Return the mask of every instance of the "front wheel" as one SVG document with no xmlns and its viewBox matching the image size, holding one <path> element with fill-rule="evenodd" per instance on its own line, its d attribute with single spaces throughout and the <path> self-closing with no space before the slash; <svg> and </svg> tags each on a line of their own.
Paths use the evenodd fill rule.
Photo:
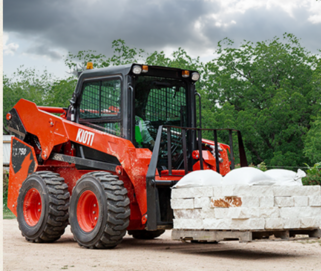
<svg viewBox="0 0 321 271">
<path fill-rule="evenodd" d="M 127 195 L 127 189 L 123 187 L 123 182 L 116 176 L 106 172 L 93 172 L 83 176 L 77 183 L 73 190 L 70 205 L 70 212 L 69 222 L 71 226 L 71 230 L 75 239 L 79 245 L 88 248 L 112 248 L 116 246 L 121 242 L 129 224 L 130 209 L 129 206 L 130 201 Z"/>
<path fill-rule="evenodd" d="M 52 242 L 60 238 L 63 233 L 68 223 L 68 217 L 69 197 L 68 186 L 64 183 L 64 179 L 59 176 L 59 174 L 48 171 L 32 173 L 22 184 L 19 193 L 17 205 L 17 220 L 22 234 L 26 239 L 27 241 L 40 243 L 43 242 Z"/>
</svg>

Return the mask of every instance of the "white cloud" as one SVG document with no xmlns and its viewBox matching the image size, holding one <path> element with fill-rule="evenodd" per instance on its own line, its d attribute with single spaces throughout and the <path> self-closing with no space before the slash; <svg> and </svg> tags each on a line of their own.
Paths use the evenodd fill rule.
<svg viewBox="0 0 321 271">
<path fill-rule="evenodd" d="M 4 55 L 14 55 L 18 48 L 19 48 L 19 44 L 15 43 L 8 43 L 7 45 L 8 39 L 9 41 L 9 37 L 8 33 L 5 33 L 4 31 L 3 36 L 3 49 Z"/>
</svg>

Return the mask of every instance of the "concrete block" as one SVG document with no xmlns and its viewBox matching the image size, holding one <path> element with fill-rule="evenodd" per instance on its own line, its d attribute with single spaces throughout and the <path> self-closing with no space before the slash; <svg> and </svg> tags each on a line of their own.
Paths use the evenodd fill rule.
<svg viewBox="0 0 321 271">
<path fill-rule="evenodd" d="M 210 197 L 196 197 L 194 200 L 194 208 L 203 208 L 210 207 Z"/>
<path fill-rule="evenodd" d="M 284 229 L 299 229 L 300 227 L 300 219 L 298 218 L 283 218 L 283 221 Z"/>
<path fill-rule="evenodd" d="M 294 202 L 293 197 L 275 197 L 275 206 L 280 207 L 292 207 L 294 206 Z"/>
<path fill-rule="evenodd" d="M 295 208 L 296 207 L 307 207 L 308 205 L 308 197 L 306 196 L 294 196 L 293 199 Z"/>
<path fill-rule="evenodd" d="M 301 223 L 300 227 L 303 228 L 315 228 L 320 226 L 319 221 L 319 219 L 317 218 L 311 217 L 307 217 L 305 218 L 301 218 L 300 221 L 300 225 Z"/>
<path fill-rule="evenodd" d="M 281 218 L 266 218 L 265 221 L 265 229 L 283 229 L 284 227 L 283 219 Z"/>
<path fill-rule="evenodd" d="M 310 196 L 309 199 L 309 205 L 315 207 L 321 207 L 321 196 Z M 321 213 L 321 208 L 320 211 Z"/>
<path fill-rule="evenodd" d="M 263 218 L 278 218 L 280 216 L 279 209 L 278 207 L 272 207 L 270 208 L 259 208 L 258 211 L 258 217 Z"/>
<path fill-rule="evenodd" d="M 260 197 L 259 200 L 259 207 L 262 208 L 269 208 L 274 207 L 274 197 L 272 196 L 268 197 Z"/>
<path fill-rule="evenodd" d="M 193 209 L 194 207 L 194 200 L 193 198 L 191 199 L 171 199 L 171 208 L 174 209 Z"/>
<path fill-rule="evenodd" d="M 174 217 L 178 219 L 200 219 L 201 217 L 201 209 L 175 209 L 174 212 Z"/>
<path fill-rule="evenodd" d="M 260 202 L 259 199 L 258 195 L 254 196 L 244 196 L 240 199 L 242 199 L 242 207 L 259 207 Z"/>
<path fill-rule="evenodd" d="M 173 224 L 175 229 L 203 229 L 203 220 L 201 219 L 173 219 Z"/>
</svg>

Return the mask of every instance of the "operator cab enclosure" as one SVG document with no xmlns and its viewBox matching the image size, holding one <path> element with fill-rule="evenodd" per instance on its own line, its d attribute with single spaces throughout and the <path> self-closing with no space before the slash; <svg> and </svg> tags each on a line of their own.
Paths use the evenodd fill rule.
<svg viewBox="0 0 321 271">
<path fill-rule="evenodd" d="M 165 125 L 196 128 L 195 82 L 200 78 L 198 72 L 179 69 L 137 64 L 127 65 L 87 70 L 81 73 L 67 113 L 67 119 L 71 120 L 74 118 L 77 123 L 130 140 L 137 147 L 143 147 L 152 149 L 159 125 Z M 188 149 L 195 149 L 196 136 L 188 135 L 188 137 L 194 136 L 194 140 L 188 140 L 189 144 Z M 171 133 L 172 141 L 178 140 L 178 130 L 174 128 Z M 176 160 L 176 166 L 180 167 L 181 158 Z M 177 150 L 173 157 L 178 156 L 179 150 Z"/>
</svg>

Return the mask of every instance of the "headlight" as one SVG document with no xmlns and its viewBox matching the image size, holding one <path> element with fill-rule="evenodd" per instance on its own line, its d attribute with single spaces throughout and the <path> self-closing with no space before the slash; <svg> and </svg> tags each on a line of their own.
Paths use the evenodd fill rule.
<svg viewBox="0 0 321 271">
<path fill-rule="evenodd" d="M 141 66 L 137 65 L 135 65 L 134 67 L 133 65 L 132 72 L 135 74 L 140 74 L 142 70 Z"/>
<path fill-rule="evenodd" d="M 191 76 L 191 79 L 194 81 L 198 81 L 200 77 L 199 73 L 197 72 L 193 72 Z"/>
</svg>

